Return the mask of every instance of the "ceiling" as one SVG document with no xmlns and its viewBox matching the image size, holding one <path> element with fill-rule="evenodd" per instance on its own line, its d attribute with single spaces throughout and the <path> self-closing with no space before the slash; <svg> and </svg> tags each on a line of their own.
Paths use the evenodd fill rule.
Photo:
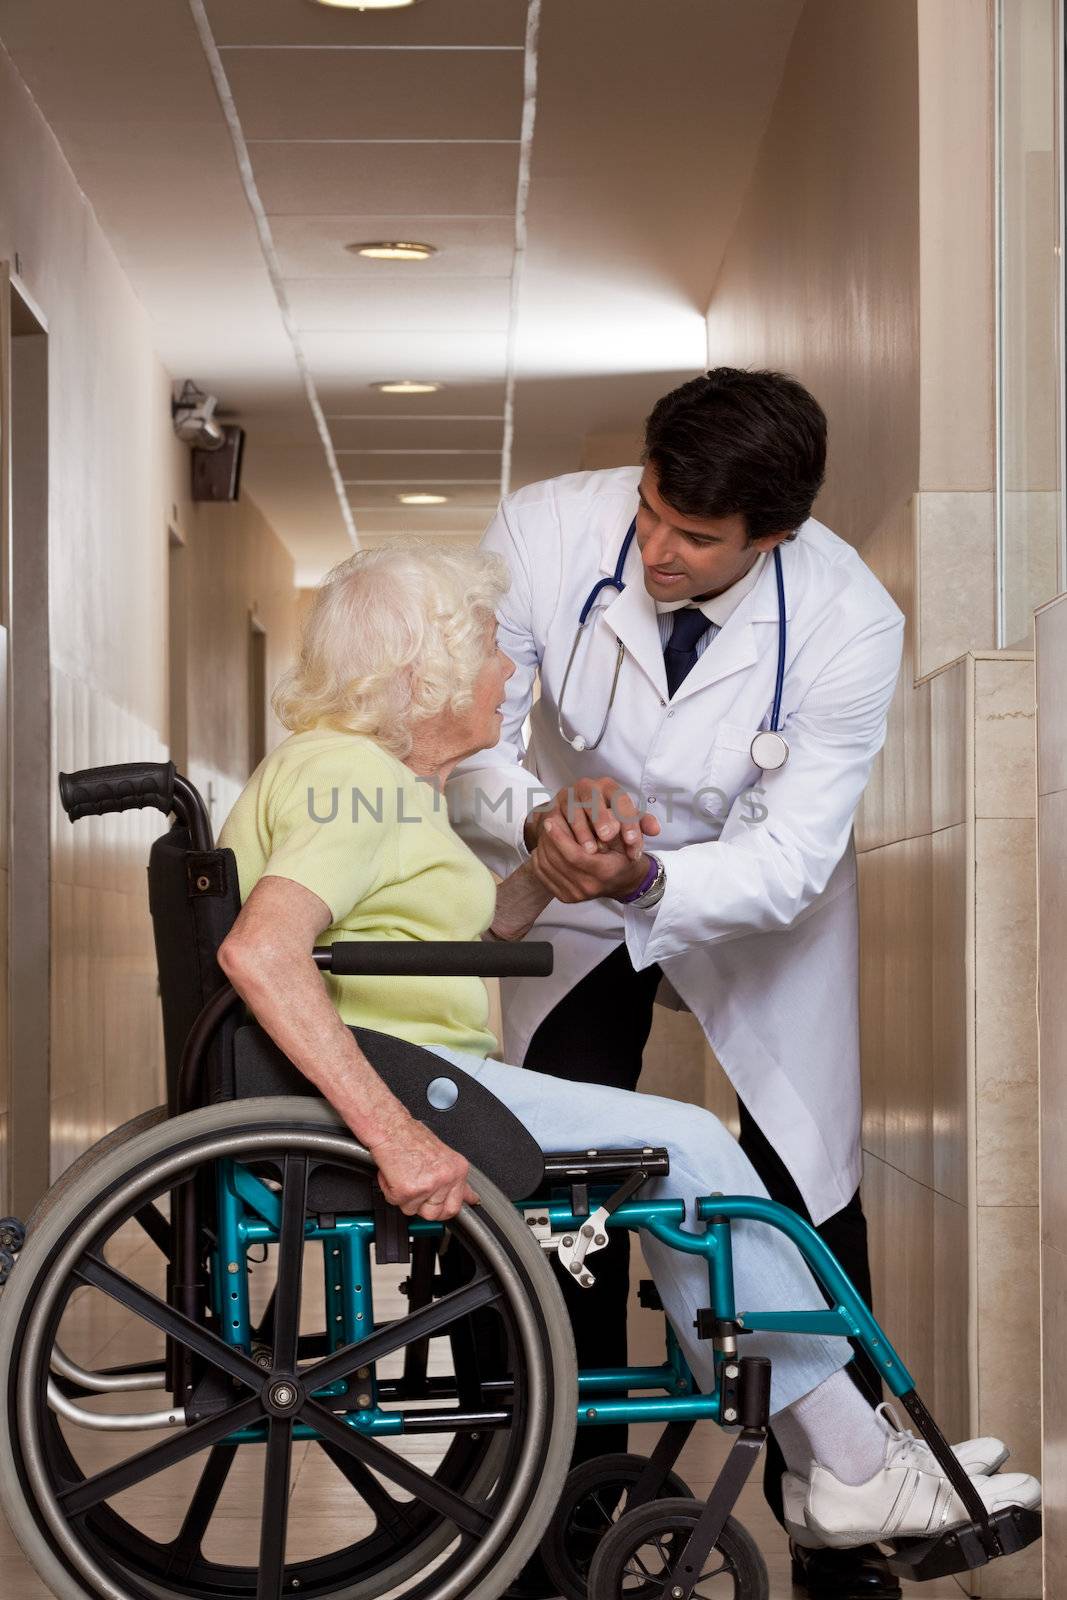
<svg viewBox="0 0 1067 1600">
<path fill-rule="evenodd" d="M 47 119 L 153 323 L 160 355 L 176 381 L 191 376 L 248 430 L 244 484 L 295 556 L 300 582 L 312 581 L 353 547 L 407 533 L 475 539 L 502 490 L 598 460 L 597 440 L 635 437 L 655 397 L 705 365 L 705 308 L 759 148 L 803 0 L 442 0 L 377 13 L 330 9 L 305 0 L 73 0 L 1 0 L 0 37 Z M 347 242 L 408 237 L 438 246 L 425 263 L 376 264 L 345 251 Z M 386 397 L 370 385 L 393 377 L 437 380 L 445 386 L 430 397 Z M 407 490 L 448 497 L 438 508 L 400 505 Z"/>
</svg>

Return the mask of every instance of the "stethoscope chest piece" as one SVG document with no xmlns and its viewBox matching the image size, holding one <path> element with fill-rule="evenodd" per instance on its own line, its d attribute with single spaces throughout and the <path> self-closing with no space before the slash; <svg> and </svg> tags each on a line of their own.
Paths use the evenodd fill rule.
<svg viewBox="0 0 1067 1600">
<path fill-rule="evenodd" d="M 753 738 L 750 749 L 751 758 L 754 764 L 763 771 L 772 771 L 780 769 L 785 763 L 788 756 L 788 746 L 784 737 L 776 731 L 766 730 L 758 733 Z"/>
</svg>

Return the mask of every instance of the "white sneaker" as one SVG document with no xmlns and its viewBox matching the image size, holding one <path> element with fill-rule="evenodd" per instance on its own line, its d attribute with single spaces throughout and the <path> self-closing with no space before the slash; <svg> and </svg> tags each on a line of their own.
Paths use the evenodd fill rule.
<svg viewBox="0 0 1067 1600">
<path fill-rule="evenodd" d="M 1010 1451 L 1003 1441 L 993 1437 L 984 1436 L 962 1442 L 953 1447 L 954 1453 L 969 1475 L 993 1476 L 1010 1456 Z M 903 1444 L 907 1443 L 935 1459 L 925 1441 L 901 1426 L 899 1416 L 888 1403 L 882 1403 L 876 1411 L 889 1436 Z"/>
<path fill-rule="evenodd" d="M 826 1546 L 842 1548 L 907 1538 L 932 1537 L 972 1519 L 948 1481 L 937 1471 L 930 1471 L 914 1464 L 896 1463 L 883 1469 L 864 1485 L 852 1486 L 841 1484 L 826 1468 L 814 1467 L 804 1511 L 807 1528 Z M 1011 1505 L 1036 1510 L 1040 1504 L 1040 1483 L 1027 1474 L 999 1474 L 993 1477 L 972 1476 L 971 1480 L 989 1513 Z"/>
<path fill-rule="evenodd" d="M 783 1517 L 787 1530 L 794 1542 L 806 1548 L 819 1548 L 823 1542 L 812 1530 L 804 1517 L 810 1482 L 798 1474 L 787 1472 L 783 1477 Z M 1002 1441 L 991 1437 L 979 1437 L 953 1446 L 954 1453 L 970 1477 L 993 1476 L 1008 1458 L 1010 1451 Z M 903 1458 L 920 1461 L 925 1457 L 928 1470 L 940 1473 L 936 1460 L 925 1441 L 900 1426 L 899 1418 L 887 1403 L 877 1407 L 877 1414 L 887 1435 L 887 1449 L 894 1444 Z"/>
<path fill-rule="evenodd" d="M 930 1537 L 972 1519 L 926 1444 L 898 1426 L 892 1412 L 881 1406 L 875 1416 L 886 1437 L 884 1467 L 863 1485 L 843 1485 L 829 1469 L 813 1465 L 804 1506 L 804 1520 L 809 1530 L 828 1546 L 841 1548 L 903 1538 Z M 1040 1484 L 1026 1474 L 999 1474 L 995 1476 L 968 1473 L 988 1512 L 1015 1504 L 1034 1510 L 1040 1503 Z"/>
</svg>

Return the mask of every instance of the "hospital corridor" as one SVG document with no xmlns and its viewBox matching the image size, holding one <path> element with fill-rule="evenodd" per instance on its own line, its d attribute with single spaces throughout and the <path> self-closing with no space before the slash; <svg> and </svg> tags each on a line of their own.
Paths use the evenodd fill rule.
<svg viewBox="0 0 1067 1600">
<path fill-rule="evenodd" d="M 0 0 L 0 1600 L 996 1600 L 1067 1600 L 1067 394 L 1064 162 L 1065 0 Z"/>
</svg>

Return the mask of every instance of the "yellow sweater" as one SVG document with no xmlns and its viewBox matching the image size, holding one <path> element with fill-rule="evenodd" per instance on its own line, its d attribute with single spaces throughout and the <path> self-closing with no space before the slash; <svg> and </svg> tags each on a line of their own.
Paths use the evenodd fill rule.
<svg viewBox="0 0 1067 1600">
<path fill-rule="evenodd" d="M 329 909 L 331 923 L 318 941 L 326 945 L 337 939 L 476 940 L 489 925 L 495 909 L 495 887 L 491 874 L 452 830 L 442 793 L 369 738 L 320 728 L 290 736 L 260 764 L 241 794 L 223 828 L 219 842 L 235 852 L 243 901 L 263 875 L 287 878 L 316 894 Z M 382 1030 L 421 1045 L 442 1044 L 483 1057 L 497 1046 L 488 1026 L 488 996 L 482 981 L 475 978 L 361 977 L 327 978 L 330 995 L 345 1022 Z"/>
</svg>

